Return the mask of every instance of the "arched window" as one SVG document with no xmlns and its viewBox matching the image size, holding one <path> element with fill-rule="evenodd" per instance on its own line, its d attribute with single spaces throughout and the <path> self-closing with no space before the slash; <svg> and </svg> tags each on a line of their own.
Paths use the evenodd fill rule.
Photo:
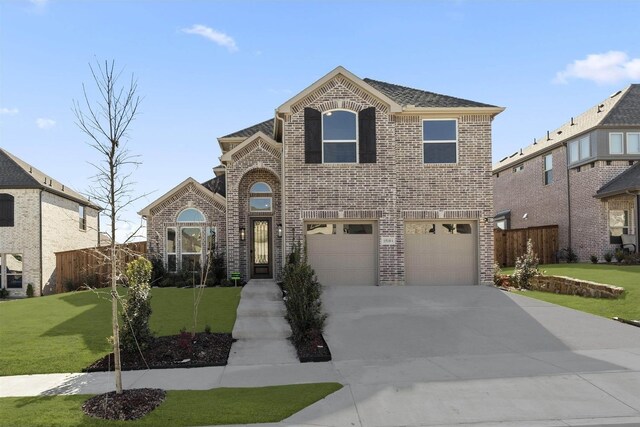
<svg viewBox="0 0 640 427">
<path fill-rule="evenodd" d="M 263 182 L 257 182 L 251 186 L 250 191 L 252 193 L 272 193 L 272 189 L 271 188 L 267 183 Z"/>
<path fill-rule="evenodd" d="M 322 113 L 322 129 L 323 163 L 357 163 L 357 115 L 355 112 L 343 110 L 335 110 Z"/>
<path fill-rule="evenodd" d="M 14 227 L 14 198 L 12 195 L 4 193 L 0 193 L 0 227 Z"/>
<path fill-rule="evenodd" d="M 194 208 L 187 208 L 178 215 L 177 222 L 205 222 L 205 218 L 203 214 L 198 210 Z"/>
</svg>

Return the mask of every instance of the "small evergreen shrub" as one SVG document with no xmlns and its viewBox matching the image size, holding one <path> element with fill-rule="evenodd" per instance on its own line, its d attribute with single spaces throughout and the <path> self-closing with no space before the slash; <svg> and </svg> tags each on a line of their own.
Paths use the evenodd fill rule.
<svg viewBox="0 0 640 427">
<path fill-rule="evenodd" d="M 160 286 L 160 284 L 164 279 L 167 273 L 162 258 L 156 256 L 152 258 L 151 257 L 150 261 L 152 265 L 151 284 L 153 286 Z"/>
<path fill-rule="evenodd" d="M 292 329 L 292 338 L 295 343 L 301 343 L 307 340 L 311 332 L 316 331 L 322 334 L 327 316 L 323 312 L 321 300 L 322 285 L 318 282 L 314 271 L 308 263 L 300 242 L 295 242 L 283 273 L 283 281 L 287 296 L 285 303 L 287 313 L 286 317 Z"/>
<path fill-rule="evenodd" d="M 598 262 L 598 257 L 596 255 L 592 255 L 591 254 L 590 259 L 593 264 L 597 264 Z"/>
<path fill-rule="evenodd" d="M 609 263 L 612 261 L 613 255 L 610 251 L 607 251 L 603 256 L 606 262 Z"/>
<path fill-rule="evenodd" d="M 34 289 L 32 284 L 30 282 L 27 286 L 26 290 L 26 294 L 28 298 L 30 298 L 34 297 Z"/>
<path fill-rule="evenodd" d="M 64 282 L 64 288 L 66 292 L 70 292 L 74 291 L 78 289 L 78 286 L 71 280 L 69 279 Z"/>
<path fill-rule="evenodd" d="M 574 250 L 570 247 L 565 248 L 561 249 L 561 259 L 566 261 L 568 263 L 575 263 L 578 261 L 578 257 Z"/>
<path fill-rule="evenodd" d="M 529 281 L 531 278 L 540 274 L 538 267 L 539 263 L 539 259 L 533 250 L 533 244 L 530 238 L 527 242 L 527 250 L 525 254 L 517 258 L 515 265 L 514 271 L 511 277 L 513 283 L 522 288 L 528 289 L 529 285 Z"/>
<path fill-rule="evenodd" d="M 205 324 L 204 332 L 208 334 L 212 333 L 211 332 L 211 327 L 208 323 L 206 326 Z"/>
<path fill-rule="evenodd" d="M 211 270 L 210 275 L 212 276 L 213 286 L 221 285 L 221 283 L 226 277 L 226 266 L 224 256 L 222 253 L 215 250 L 212 255 L 211 262 Z M 209 282 L 209 276 L 206 281 Z"/>
<path fill-rule="evenodd" d="M 152 271 L 152 263 L 141 256 L 127 265 L 125 273 L 129 284 L 127 300 L 123 304 L 123 321 L 120 328 L 121 348 L 125 351 L 133 352 L 138 350 L 138 346 L 142 349 L 146 348 L 153 338 L 149 325 L 150 316 L 152 312 L 150 300 L 150 283 Z"/>
<path fill-rule="evenodd" d="M 623 261 L 625 256 L 625 254 L 623 250 L 621 249 L 616 249 L 614 253 L 614 256 L 617 262 L 619 263 Z"/>
<path fill-rule="evenodd" d="M 9 296 L 9 291 L 5 288 L 0 288 L 0 299 L 7 299 Z"/>
</svg>

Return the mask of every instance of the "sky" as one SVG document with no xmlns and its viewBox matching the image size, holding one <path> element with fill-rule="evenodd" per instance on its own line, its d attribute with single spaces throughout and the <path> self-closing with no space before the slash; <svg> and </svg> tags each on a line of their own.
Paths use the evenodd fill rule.
<svg viewBox="0 0 640 427">
<path fill-rule="evenodd" d="M 274 109 L 340 64 L 356 75 L 504 107 L 493 123 L 493 161 L 515 152 L 629 84 L 640 82 L 640 1 L 624 1 L 308 1 L 140 1 L 0 0 L 0 146 L 65 184 L 85 194 L 92 185 L 93 165 L 100 157 L 76 125 L 72 101 L 83 99 L 82 85 L 93 86 L 89 65 L 114 60 L 124 85 L 134 75 L 142 101 L 138 115 L 129 128 L 127 147 L 142 163 L 133 174 L 135 196 L 141 196 L 124 215 L 128 223 L 119 224 L 118 241 L 142 222 L 136 212 L 190 176 L 201 182 L 211 178 L 221 153 L 216 138 L 274 117 Z"/>
</svg>

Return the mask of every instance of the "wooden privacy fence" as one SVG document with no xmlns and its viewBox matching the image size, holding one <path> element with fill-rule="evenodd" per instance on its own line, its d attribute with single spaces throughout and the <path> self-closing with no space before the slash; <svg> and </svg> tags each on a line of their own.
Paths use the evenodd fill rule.
<svg viewBox="0 0 640 427">
<path fill-rule="evenodd" d="M 494 229 L 494 260 L 502 266 L 514 266 L 517 258 L 525 253 L 528 239 L 532 240 L 534 253 L 536 253 L 541 263 L 545 264 L 552 263 L 557 263 L 558 245 L 558 225 L 551 225 L 549 226 L 542 226 L 508 230 Z"/>
<path fill-rule="evenodd" d="M 108 259 L 110 249 L 109 245 L 100 247 L 80 249 L 55 253 L 56 257 L 56 293 L 65 292 L 70 285 L 74 289 L 82 285 L 88 284 L 95 287 L 104 287 L 110 285 L 110 266 Z M 122 270 L 126 264 L 141 255 L 145 255 L 147 246 L 146 242 L 135 242 L 124 245 L 118 245 L 117 252 L 120 266 Z"/>
</svg>

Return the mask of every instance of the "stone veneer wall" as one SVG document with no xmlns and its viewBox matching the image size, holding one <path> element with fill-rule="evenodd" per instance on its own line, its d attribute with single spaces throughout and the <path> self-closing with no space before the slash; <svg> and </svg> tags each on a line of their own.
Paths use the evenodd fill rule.
<svg viewBox="0 0 640 427">
<path fill-rule="evenodd" d="M 529 279 L 529 286 L 531 290 L 535 290 L 560 294 L 567 295 L 575 295 L 587 297 L 602 298 L 619 298 L 624 293 L 624 288 L 615 286 L 561 276 L 537 276 Z"/>
<path fill-rule="evenodd" d="M 150 256 L 161 255 L 166 267 L 166 231 L 168 227 L 176 227 L 178 251 L 181 246 L 181 235 L 178 227 L 203 227 L 203 237 L 207 227 L 215 226 L 217 231 L 216 239 L 219 250 L 226 254 L 226 224 L 225 207 L 213 199 L 211 193 L 206 193 L 190 184 L 180 190 L 172 197 L 151 210 L 151 217 L 147 218 L 147 250 Z M 179 213 L 189 207 L 197 208 L 205 215 L 206 223 L 177 223 L 176 220 Z M 203 241 L 203 254 L 205 249 Z"/>
<path fill-rule="evenodd" d="M 427 165 L 423 164 L 422 119 L 430 116 L 392 116 L 385 105 L 356 87 L 350 81 L 337 76 L 293 106 L 284 124 L 286 245 L 288 250 L 294 240 L 303 236 L 304 219 L 325 218 L 376 219 L 379 237 L 392 236 L 396 237 L 396 246 L 378 246 L 379 284 L 404 284 L 404 220 L 438 218 L 479 220 L 479 278 L 482 283 L 492 283 L 493 236 L 491 224 L 480 221 L 484 217 L 493 217 L 493 205 L 491 179 L 491 120 L 489 116 L 448 116 L 459 120 L 459 160 L 457 165 Z M 372 164 L 304 164 L 304 107 L 310 107 L 322 111 L 340 108 L 359 111 L 372 106 L 376 107 L 377 162 Z"/>
</svg>

